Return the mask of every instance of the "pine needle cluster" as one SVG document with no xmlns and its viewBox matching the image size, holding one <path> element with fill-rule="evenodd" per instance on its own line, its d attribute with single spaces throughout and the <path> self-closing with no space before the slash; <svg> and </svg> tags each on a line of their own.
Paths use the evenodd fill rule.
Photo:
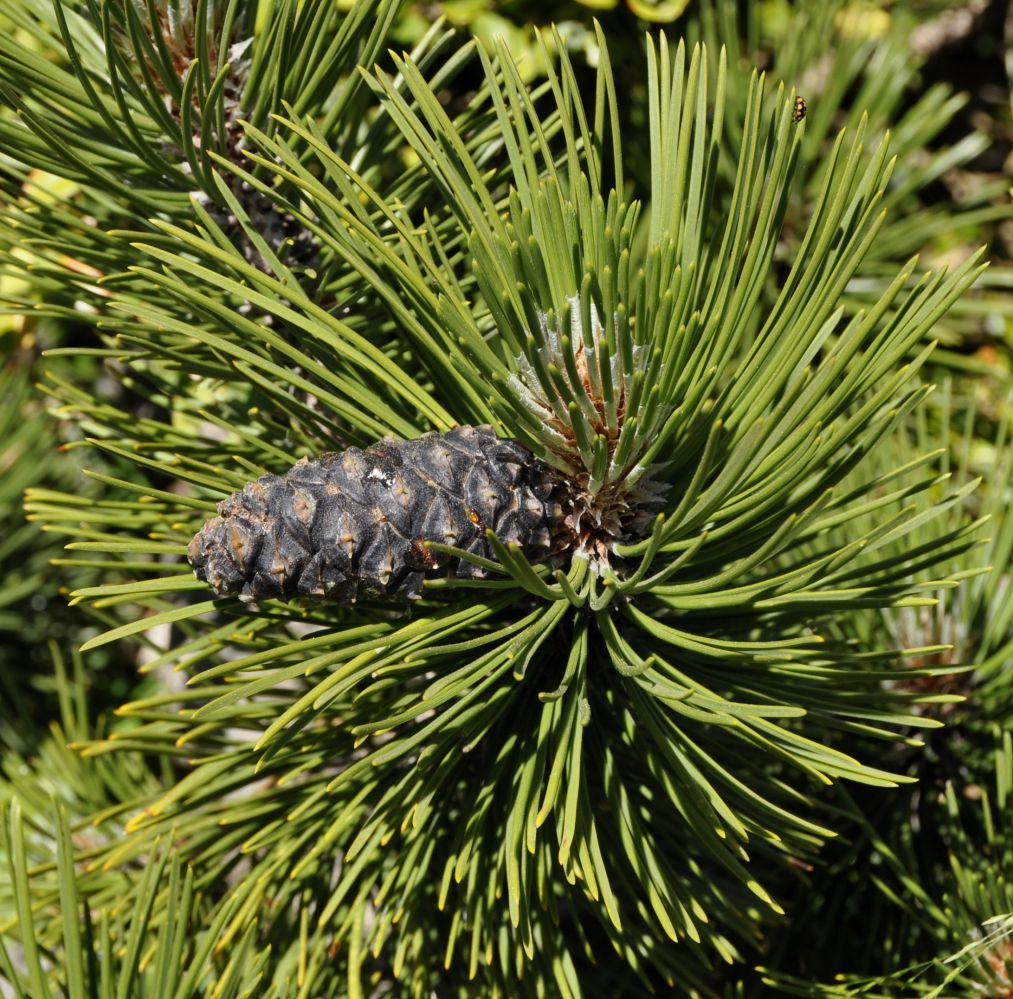
<svg viewBox="0 0 1013 999">
<path fill-rule="evenodd" d="M 704 5 L 694 44 L 648 36 L 645 47 L 647 170 L 630 171 L 623 104 L 601 30 L 589 86 L 558 32 L 543 39 L 544 78 L 525 80 L 506 46 L 463 43 L 437 25 L 407 54 L 384 52 L 399 4 L 161 0 L 18 1 L 0 43 L 3 270 L 25 282 L 8 309 L 91 324 L 92 345 L 67 351 L 100 359 L 124 391 L 103 397 L 72 377 L 49 376 L 44 389 L 86 439 L 102 494 L 29 489 L 26 511 L 68 544 L 63 566 L 93 625 L 81 649 L 141 646 L 149 675 L 169 669 L 186 680 L 132 697 L 108 727 L 73 721 L 82 787 L 105 787 L 92 815 L 102 833 L 80 846 L 87 808 L 47 808 L 15 788 L 4 818 L 0 973 L 22 995 L 268 996 L 718 994 L 799 916 L 798 872 L 817 867 L 835 835 L 869 828 L 862 795 L 906 795 L 953 693 L 939 684 L 968 672 L 948 627 L 931 625 L 957 591 L 983 663 L 971 684 L 1008 689 L 1009 585 L 987 571 L 985 552 L 1009 560 L 1010 529 L 986 541 L 971 468 L 949 479 L 932 434 L 951 417 L 928 410 L 926 372 L 939 323 L 983 270 L 979 252 L 949 268 L 920 268 L 907 213 L 940 162 L 910 173 L 879 125 L 896 107 L 885 99 L 838 131 L 829 110 L 799 115 L 788 53 L 783 84 L 748 71 L 718 5 Z M 203 539 L 250 512 L 235 498 L 328 455 L 379 454 L 369 474 L 388 489 L 388 464 L 468 429 L 485 427 L 555 499 L 537 514 L 551 541 L 538 547 L 484 523 L 472 547 L 420 536 L 410 600 L 387 584 L 306 591 L 258 582 L 242 601 L 189 564 Z M 66 178 L 74 193 L 58 201 L 34 196 L 33 169 Z M 297 531 L 280 503 L 265 512 L 268 537 Z M 483 451 L 444 490 L 477 469 L 492 480 L 501 456 Z M 1008 799 L 1008 743 L 997 752 L 999 809 Z M 961 925 L 990 926 L 988 906 L 969 903 Z M 352 490 L 347 473 L 308 490 Z M 998 440 L 993 467 L 1009 472 L 1008 444 Z M 57 658 L 64 702 L 76 688 Z M 47 855 L 36 834 L 47 821 L 54 831 Z M 928 138 L 902 133 L 902 154 Z M 214 535 L 234 556 L 239 535 Z"/>
</svg>

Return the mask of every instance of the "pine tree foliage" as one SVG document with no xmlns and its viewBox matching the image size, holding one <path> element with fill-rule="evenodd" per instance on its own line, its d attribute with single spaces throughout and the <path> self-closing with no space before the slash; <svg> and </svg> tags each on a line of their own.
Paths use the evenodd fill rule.
<svg viewBox="0 0 1013 999">
<path fill-rule="evenodd" d="M 168 846 L 153 856 L 137 886 L 139 897 L 147 899 L 149 904 L 115 912 L 103 911 L 97 925 L 88 904 L 80 897 L 74 871 L 74 845 L 66 819 L 60 814 L 56 831 L 60 891 L 58 904 L 63 915 L 61 945 L 55 952 L 42 949 L 32 935 L 32 902 L 25 876 L 25 825 L 19 802 L 0 812 L 3 823 L 0 845 L 11 867 L 17 916 L 26 931 L 22 936 L 23 950 L 16 958 L 0 941 L 0 974 L 16 999 L 51 999 L 55 996 L 154 999 L 173 999 L 197 995 L 212 975 L 214 951 L 223 924 L 239 905 L 236 897 L 195 934 L 200 906 L 192 871 L 183 871 L 179 858 L 171 858 Z M 254 951 L 249 934 L 237 945 L 215 980 L 215 994 L 226 997 L 253 996 L 262 985 L 267 954 Z M 165 908 L 154 918 L 155 889 L 164 878 L 165 890 L 159 898 Z M 59 984 L 53 982 L 54 957 L 60 962 L 56 965 Z"/>
<path fill-rule="evenodd" d="M 37 409 L 34 414 L 30 413 L 28 370 L 10 363 L 0 370 L 0 393 L 6 404 L 0 412 L 0 440 L 4 441 L 0 456 L 0 514 L 7 529 L 0 544 L 0 634 L 4 638 L 0 646 L 5 653 L 0 673 L 4 683 L 5 700 L 16 703 L 17 687 L 6 682 L 14 663 L 7 660 L 6 650 L 16 644 L 24 627 L 24 611 L 33 596 L 38 596 L 40 603 L 57 595 L 53 590 L 46 592 L 45 559 L 35 553 L 40 533 L 39 528 L 25 522 L 19 511 L 22 494 L 27 486 L 35 484 L 47 468 L 27 464 L 24 459 L 37 435 L 44 430 L 44 414 Z M 17 731 L 5 723 L 0 741 L 7 745 L 17 740 Z M 20 579 L 12 570 L 15 563 L 21 567 Z M 42 632 L 24 637 L 39 640 Z"/>
<path fill-rule="evenodd" d="M 262 980 L 268 955 L 256 952 L 249 934 L 228 957 L 215 953 L 223 925 L 242 901 L 237 895 L 208 918 L 209 905 L 194 888 L 194 875 L 175 857 L 168 839 L 154 851 L 147 866 L 106 871 L 93 864 L 123 835 L 123 824 L 138 798 L 153 792 L 159 782 L 139 754 L 84 757 L 75 748 L 103 734 L 92 727 L 85 663 L 76 653 L 69 667 L 57 647 L 50 645 L 61 718 L 35 756 L 28 760 L 13 750 L 5 753 L 1 764 L 4 778 L 0 791 L 0 969 L 5 988 L 16 997 L 139 997 L 186 997 L 202 994 L 212 980 L 221 996 L 254 995 Z M 36 909 L 42 897 L 58 916 L 40 926 Z"/>
<path fill-rule="evenodd" d="M 370 65 L 379 55 L 398 8 L 397 0 L 357 5 L 347 15 L 332 4 L 302 4 L 289 0 L 260 4 L 179 0 L 52 3 L 47 0 L 20 0 L 3 13 L 9 25 L 0 37 L 0 92 L 9 111 L 0 122 L 1 172 L 8 197 L 3 212 L 7 271 L 28 277 L 37 297 L 13 301 L 15 309 L 44 308 L 45 314 L 75 318 L 103 312 L 108 295 L 96 282 L 127 273 L 136 260 L 126 240 L 110 237 L 113 231 L 169 218 L 188 223 L 195 216 L 191 196 L 223 225 L 226 239 L 263 268 L 279 256 L 301 271 L 322 299 L 325 262 L 268 200 L 233 176 L 234 188 L 219 189 L 214 158 L 242 159 L 244 121 L 273 131 L 272 113 L 285 107 L 313 118 L 322 135 L 371 176 L 380 171 L 391 152 L 392 134 L 367 113 L 358 64 Z M 78 184 L 76 196 L 66 205 L 39 196 L 30 182 L 32 170 L 44 170 Z M 435 28 L 421 40 L 415 54 L 423 64 L 446 47 L 449 35 Z M 405 198 L 426 197 L 426 186 L 401 177 Z M 438 82 L 452 81 L 460 63 L 448 56 Z M 244 227 L 232 210 L 236 199 L 255 220 Z"/>
<path fill-rule="evenodd" d="M 971 986 L 941 962 L 981 938 L 983 953 L 990 938 L 1001 955 L 1001 938 L 1008 933 L 1008 849 L 1002 829 L 1008 824 L 1009 747 L 996 732 L 1009 710 L 1010 665 L 1013 661 L 1013 598 L 1009 592 L 1013 522 L 1005 515 L 1013 482 L 1013 453 L 1008 440 L 1009 416 L 999 423 L 995 445 L 974 441 L 975 407 L 956 410 L 947 385 L 940 399 L 896 445 L 897 455 L 921 453 L 932 440 L 942 444 L 930 469 L 957 482 L 969 480 L 971 462 L 988 475 L 989 489 L 969 495 L 951 516 L 969 526 L 983 517 L 990 535 L 983 544 L 992 572 L 980 573 L 980 552 L 973 549 L 955 555 L 950 575 L 966 577 L 960 587 L 939 591 L 935 607 L 895 609 L 869 616 L 868 630 L 903 644 L 922 644 L 927 650 L 909 659 L 910 666 L 947 665 L 953 672 L 936 678 L 896 680 L 897 686 L 923 698 L 919 713 L 946 722 L 945 728 L 912 729 L 884 757 L 898 770 L 918 780 L 888 796 L 842 790 L 835 803 L 844 835 L 799 887 L 794 926 L 772 941 L 767 966 L 828 980 L 833 971 L 849 971 L 853 990 L 890 988 L 900 995 L 909 980 L 912 994 L 928 993 L 943 982 L 942 995 L 972 994 Z M 859 977 L 898 968 L 889 979 Z M 926 973 L 924 981 L 909 970 L 916 966 Z M 984 926 L 992 926 L 998 936 L 991 939 Z M 930 430 L 933 421 L 940 420 L 941 432 Z M 951 422 L 962 428 L 951 436 Z"/>
<path fill-rule="evenodd" d="M 361 80 L 351 69 L 376 58 L 397 8 L 395 4 L 359 5 L 346 17 L 329 4 L 306 7 L 284 0 L 264 5 L 167 0 L 161 3 L 97 2 L 56 3 L 28 0 L 4 11 L 10 26 L 3 39 L 4 98 L 19 117 L 3 124 L 4 147 L 10 159 L 72 178 L 93 191 L 117 195 L 136 215 L 188 212 L 188 192 L 200 190 L 214 196 L 212 155 L 230 157 L 241 142 L 241 120 L 271 129 L 270 114 L 287 104 L 297 113 L 314 114 L 328 140 L 351 155 L 358 146 L 343 117 L 362 114 Z M 53 51 L 62 54 L 58 62 L 48 57 Z"/>
<path fill-rule="evenodd" d="M 947 82 L 922 85 L 927 55 L 915 47 L 920 15 L 904 4 L 885 10 L 844 0 L 786 5 L 776 16 L 758 4 L 739 5 L 732 0 L 707 0 L 702 6 L 698 30 L 715 54 L 721 44 L 728 46 L 730 71 L 746 77 L 754 65 L 767 65 L 769 78 L 797 88 L 810 103 L 798 182 L 803 192 L 790 207 L 779 257 L 787 266 L 796 253 L 807 215 L 819 192 L 827 162 L 826 151 L 841 127 L 855 129 L 866 115 L 868 135 L 877 139 L 888 133 L 897 164 L 883 201 L 888 218 L 842 299 L 849 313 L 875 302 L 905 260 L 917 253 L 927 262 L 960 260 L 975 251 L 983 236 L 995 240 L 998 226 L 1012 214 L 1007 181 L 1000 173 L 972 177 L 968 172 L 994 140 L 982 130 L 970 129 L 950 144 L 948 140 L 970 99 Z M 932 361 L 981 374 L 996 374 L 995 368 L 968 357 L 968 346 L 1003 341 L 1003 328 L 1011 329 L 1013 273 L 1007 261 L 994 260 L 971 294 L 964 296 L 933 330 L 943 344 Z M 729 138 L 723 149 L 732 153 L 741 140 L 743 86 L 731 86 L 728 94 L 739 106 L 724 117 Z M 937 191 L 943 184 L 954 189 L 953 197 L 940 198 Z"/>
<path fill-rule="evenodd" d="M 46 675 L 55 692 L 60 711 L 40 745 L 32 745 L 30 754 L 16 748 L 6 749 L 0 761 L 4 781 L 0 786 L 0 803 L 21 818 L 11 819 L 10 834 L 18 839 L 18 853 L 35 880 L 33 890 L 57 893 L 57 879 L 73 868 L 56 863 L 60 838 L 53 835 L 57 824 L 74 840 L 75 852 L 61 859 L 65 865 L 75 860 L 82 866 L 74 889 L 87 896 L 103 883 L 111 889 L 106 897 L 93 896 L 93 902 L 116 903 L 130 883 L 129 872 L 116 872 L 113 877 L 87 869 L 89 862 L 122 837 L 123 827 L 137 798 L 156 791 L 160 782 L 148 763 L 137 754 L 123 754 L 117 757 L 83 757 L 76 748 L 107 734 L 107 722 L 93 723 L 95 712 L 89 674 L 82 656 L 72 653 L 70 665 L 54 642 L 46 647 L 51 661 Z M 12 858 L 12 850 L 4 849 L 8 865 L 0 875 L 0 925 L 8 926 L 31 913 L 17 894 L 24 874 Z M 39 942 L 48 946 L 53 942 L 48 932 L 36 932 Z M 72 890 L 69 886 L 60 886 L 59 894 Z"/>
<path fill-rule="evenodd" d="M 49 537 L 40 525 L 28 522 L 21 506 L 26 488 L 80 489 L 81 464 L 58 452 L 59 439 L 42 401 L 33 390 L 32 379 L 38 372 L 32 334 L 16 337 L 13 332 L 0 343 L 16 345 L 7 355 L 0 374 L 0 531 L 0 688 L 5 709 L 0 720 L 0 746 L 26 755 L 47 732 L 53 698 L 48 641 L 67 641 L 75 632 L 74 614 L 67 609 L 61 569 L 56 565 L 63 555 L 61 539 Z M 105 694 L 120 699 L 129 691 L 118 687 L 118 675 L 108 653 L 100 653 L 92 663 Z"/>
<path fill-rule="evenodd" d="M 920 997 L 935 999 L 960 995 L 1004 996 L 1013 984 L 1013 900 L 1010 893 L 1012 853 L 1009 840 L 1011 782 L 1013 778 L 1013 743 L 1007 730 L 993 751 L 991 781 L 983 786 L 974 785 L 975 801 L 961 795 L 952 782 L 930 803 L 923 816 L 931 822 L 900 845 L 886 844 L 867 822 L 867 829 L 882 859 L 883 873 L 875 878 L 881 891 L 897 906 L 916 900 L 917 919 L 935 940 L 938 957 L 901 968 L 889 975 L 866 978 L 851 976 L 844 983 L 824 985 L 817 993 L 825 996 Z M 770 974 L 767 983 L 785 994 L 810 996 L 817 992 L 812 983 L 774 973 Z M 937 866 L 927 864 L 922 853 L 928 836 L 939 841 L 946 852 L 946 862 Z"/>
<path fill-rule="evenodd" d="M 918 453 L 899 467 L 874 460 L 929 394 L 918 378 L 935 324 L 979 273 L 976 257 L 950 272 L 920 273 L 908 260 L 859 308 L 848 289 L 882 234 L 893 163 L 886 140 L 867 143 L 866 120 L 829 140 L 792 261 L 775 266 L 805 161 L 807 121 L 792 121 L 794 93 L 727 70 L 723 54 L 648 42 L 650 186 L 640 191 L 624 176 L 619 104 L 603 37 L 594 93 L 585 100 L 565 55 L 542 86 L 526 86 L 503 49 L 449 49 L 438 34 L 416 55 L 373 69 L 383 29 L 355 6 L 345 21 L 325 6 L 276 3 L 258 27 L 239 3 L 196 5 L 207 19 L 182 75 L 168 48 L 181 7 L 111 3 L 21 8 L 19 28 L 67 58 L 47 65 L 6 44 L 0 74 L 24 124 L 2 123 L 13 179 L 37 164 L 80 183 L 80 200 L 52 206 L 14 192 L 4 220 L 33 250 L 32 276 L 54 315 L 78 303 L 93 315 L 107 363 L 160 410 L 150 417 L 59 377 L 47 387 L 102 452 L 135 467 L 131 475 L 98 474 L 109 494 L 29 493 L 30 514 L 67 538 L 81 570 L 104 560 L 106 582 L 74 591 L 108 625 L 84 649 L 130 640 L 152 646 L 148 670 L 173 666 L 189 683 L 123 705 L 123 727 L 87 741 L 87 758 L 163 760 L 162 786 L 137 788 L 122 840 L 100 846 L 78 879 L 62 820 L 53 878 L 24 876 L 22 804 L 10 807 L 5 832 L 19 939 L 31 995 L 58 972 L 26 943 L 34 936 L 67 954 L 68 989 L 166 994 L 353 995 L 583 995 L 608 986 L 716 995 L 717 967 L 746 959 L 784 911 L 769 889 L 834 835 L 837 821 L 819 802 L 840 781 L 893 790 L 911 776 L 880 765 L 881 746 L 940 722 L 916 711 L 939 698 L 905 685 L 954 671 L 951 664 L 911 666 L 940 649 L 858 623 L 935 605 L 937 592 L 974 575 L 978 526 L 950 516 L 974 488 L 918 474 L 933 458 Z M 488 557 L 433 543 L 429 549 L 486 571 L 428 580 L 412 607 L 379 596 L 344 605 L 217 599 L 185 562 L 187 544 L 223 498 L 300 457 L 484 424 L 532 451 L 567 491 L 571 535 L 561 559 L 533 561 L 490 531 Z M 120 965 L 78 972 L 85 934 L 73 919 L 85 895 L 98 911 L 129 897 L 142 913 L 93 930 Z M 465 68 L 485 80 L 468 110 L 449 112 L 437 94 Z M 243 24 L 255 33 L 242 80 L 219 63 Z M 318 84 L 303 38 L 327 38 L 347 31 Z M 152 629 L 167 624 L 176 640 L 157 648 Z M 295 248 L 293 232 L 312 246 L 312 267 Z M 41 906 L 59 905 L 65 922 L 45 921 Z"/>
</svg>

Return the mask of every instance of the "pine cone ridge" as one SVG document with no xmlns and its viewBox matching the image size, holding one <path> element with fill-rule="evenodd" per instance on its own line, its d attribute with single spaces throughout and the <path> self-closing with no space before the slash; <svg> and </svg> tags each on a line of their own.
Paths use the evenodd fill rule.
<svg viewBox="0 0 1013 999">
<path fill-rule="evenodd" d="M 364 450 L 353 448 L 312 460 L 304 458 L 283 476 L 265 475 L 219 503 L 219 516 L 207 521 L 190 543 L 187 556 L 197 576 L 219 594 L 234 594 L 253 602 L 271 598 L 350 602 L 362 597 L 387 596 L 412 599 L 420 596 L 424 579 L 454 574 L 463 578 L 484 578 L 485 570 L 470 561 L 430 551 L 425 542 L 439 542 L 487 559 L 492 557 L 486 534 L 488 528 L 505 544 L 516 543 L 527 558 L 540 562 L 558 551 L 563 516 L 556 473 L 517 442 L 497 438 L 491 427 L 459 427 L 444 434 L 430 433 L 411 441 L 384 440 Z"/>
</svg>

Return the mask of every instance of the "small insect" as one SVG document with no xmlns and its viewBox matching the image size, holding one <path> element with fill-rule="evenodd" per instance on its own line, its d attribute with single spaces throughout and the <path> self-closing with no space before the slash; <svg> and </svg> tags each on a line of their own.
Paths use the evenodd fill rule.
<svg viewBox="0 0 1013 999">
<path fill-rule="evenodd" d="M 792 117 L 793 122 L 797 123 L 806 117 L 807 111 L 807 105 L 804 97 L 799 95 L 795 98 Z"/>
</svg>

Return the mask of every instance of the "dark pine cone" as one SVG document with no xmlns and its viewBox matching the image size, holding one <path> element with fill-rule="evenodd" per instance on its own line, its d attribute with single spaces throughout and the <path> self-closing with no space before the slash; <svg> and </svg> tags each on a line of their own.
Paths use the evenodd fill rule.
<svg viewBox="0 0 1013 999">
<path fill-rule="evenodd" d="M 350 601 L 365 596 L 419 597 L 424 578 L 456 573 L 460 577 L 482 577 L 485 571 L 471 563 L 427 550 L 424 541 L 444 543 L 483 557 L 491 556 L 485 533 L 490 528 L 503 543 L 516 542 L 530 559 L 538 561 L 552 553 L 562 515 L 551 470 L 517 442 L 497 438 L 489 426 L 456 428 L 444 434 L 430 433 L 411 441 L 384 440 L 363 451 L 355 447 L 314 460 L 302 459 L 284 476 L 264 475 L 218 505 L 220 516 L 209 520 L 191 541 L 187 553 L 196 575 L 220 594 L 235 593 L 254 602 L 269 598 Z"/>
</svg>

